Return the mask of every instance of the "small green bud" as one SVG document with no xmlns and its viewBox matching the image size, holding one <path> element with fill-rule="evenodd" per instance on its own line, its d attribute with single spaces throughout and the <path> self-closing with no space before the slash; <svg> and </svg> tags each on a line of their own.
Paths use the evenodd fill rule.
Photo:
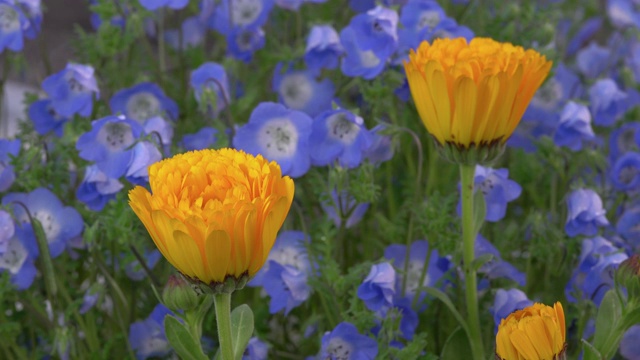
<svg viewBox="0 0 640 360">
<path fill-rule="evenodd" d="M 620 285 L 625 287 L 630 301 L 634 299 L 640 300 L 640 255 L 634 254 L 626 260 L 621 263 L 615 275 L 616 282 Z"/>
<path fill-rule="evenodd" d="M 173 311 L 181 310 L 188 311 L 195 309 L 199 306 L 202 298 L 193 288 L 190 282 L 189 282 L 181 275 L 174 274 L 170 276 L 163 290 L 162 296 L 164 305 Z"/>
</svg>

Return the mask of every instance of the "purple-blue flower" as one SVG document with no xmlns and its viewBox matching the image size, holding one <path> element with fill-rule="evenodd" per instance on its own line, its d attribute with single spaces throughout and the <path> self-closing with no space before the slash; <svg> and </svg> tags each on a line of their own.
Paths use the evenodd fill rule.
<svg viewBox="0 0 640 360">
<path fill-rule="evenodd" d="M 595 134 L 591 126 L 591 114 L 586 106 L 569 101 L 564 107 L 560 116 L 559 123 L 553 138 L 554 143 L 558 146 L 565 146 L 574 151 L 578 151 L 582 149 L 583 145 L 583 141 L 591 141 L 595 139 Z"/>
<path fill-rule="evenodd" d="M 88 65 L 68 63 L 65 69 L 46 78 L 42 83 L 42 88 L 47 94 L 50 100 L 50 104 L 58 115 L 64 117 L 70 117 L 77 113 L 84 117 L 90 116 L 93 108 L 94 95 L 99 99 L 99 91 L 96 79 L 94 73 L 94 68 Z"/>
<path fill-rule="evenodd" d="M 520 185 L 512 180 L 508 179 L 509 173 L 509 169 L 495 169 L 476 165 L 475 172 L 474 183 L 477 190 L 482 192 L 484 196 L 486 205 L 486 215 L 485 220 L 491 222 L 496 222 L 502 219 L 506 214 L 507 203 L 516 199 L 520 196 L 522 189 Z"/>
<path fill-rule="evenodd" d="M 617 84 L 610 78 L 598 80 L 589 90 L 590 106 L 594 119 L 594 123 L 598 125 L 607 126 L 613 125 L 627 110 L 627 94 L 618 88 Z"/>
<path fill-rule="evenodd" d="M 42 13 L 41 0 L 15 0 L 15 4 L 20 8 L 27 19 L 27 26 L 23 29 L 25 37 L 30 39 L 34 39 L 41 30 L 42 17 Z"/>
<path fill-rule="evenodd" d="M 216 113 L 222 110 L 229 104 L 226 103 L 230 100 L 229 81 L 225 70 L 223 66 L 217 63 L 212 62 L 208 62 L 203 64 L 193 71 L 192 72 L 190 78 L 190 85 L 195 91 L 196 98 L 199 103 L 203 101 L 203 93 L 206 92 L 215 94 L 215 104 L 210 104 L 208 101 L 206 105 L 211 105 Z M 207 101 L 211 100 L 211 96 L 207 97 Z"/>
<path fill-rule="evenodd" d="M 445 12 L 441 6 L 434 0 L 409 0 L 406 5 L 403 6 L 400 13 L 400 21 L 404 26 L 405 30 L 417 33 L 426 27 L 432 29 L 436 27 L 446 16 Z"/>
<path fill-rule="evenodd" d="M 188 4 L 189 0 L 139 0 L 140 4 L 147 10 L 154 11 L 162 7 L 168 7 L 172 9 L 182 9 Z"/>
<path fill-rule="evenodd" d="M 279 103 L 263 102 L 256 107 L 250 116 L 248 123 L 237 129 L 233 142 L 234 147 L 254 155 L 262 154 L 266 159 L 275 161 L 280 165 L 283 175 L 288 175 L 292 177 L 300 177 L 308 171 L 311 165 L 308 145 L 312 122 L 311 118 L 303 112 L 289 109 Z"/>
<path fill-rule="evenodd" d="M 329 360 L 342 360 L 346 359 L 353 360 L 373 360 L 377 356 L 378 350 L 378 345 L 375 339 L 360 334 L 355 326 L 347 322 L 341 322 L 333 331 L 325 333 L 322 339 L 321 348 L 319 358 Z"/>
<path fill-rule="evenodd" d="M 323 69 L 335 69 L 338 65 L 340 56 L 344 51 L 340 41 L 339 35 L 333 27 L 329 25 L 316 25 L 313 26 L 307 39 L 304 60 L 307 66 L 314 74 L 318 74 Z"/>
<path fill-rule="evenodd" d="M 28 114 L 32 122 L 37 133 L 44 136 L 50 132 L 54 132 L 58 137 L 62 137 L 64 130 L 64 125 L 68 122 L 69 118 L 61 116 L 56 112 L 51 103 L 50 99 L 37 100 L 29 106 Z"/>
<path fill-rule="evenodd" d="M 147 141 L 143 141 L 138 143 L 132 148 L 133 152 L 132 157 L 125 174 L 126 179 L 133 184 L 145 186 L 148 182 L 148 167 L 152 164 L 161 160 L 163 156 L 155 145 Z"/>
<path fill-rule="evenodd" d="M 606 211 L 603 207 L 602 201 L 597 193 L 590 189 L 579 189 L 570 193 L 567 198 L 568 214 L 567 221 L 565 225 L 565 232 L 571 237 L 579 235 L 593 236 L 597 234 L 598 228 L 610 224 L 605 215 Z"/>
<path fill-rule="evenodd" d="M 10 282 L 19 290 L 24 290 L 30 287 L 34 280 L 37 272 L 34 262 L 37 255 L 34 251 L 35 243 L 34 235 L 30 225 L 27 224 L 23 226 L 16 226 L 13 236 L 9 238 L 4 252 L 0 252 L 0 273 L 7 272 L 10 274 Z"/>
<path fill-rule="evenodd" d="M 113 95 L 109 103 L 111 109 L 114 114 L 120 113 L 142 125 L 150 118 L 158 116 L 168 119 L 174 120 L 178 120 L 178 106 L 173 100 L 166 96 L 160 87 L 154 83 L 144 82 L 129 88 L 120 90 Z"/>
<path fill-rule="evenodd" d="M 637 11 L 637 4 L 635 0 L 607 0 L 607 12 L 612 23 L 619 28 L 632 27 L 640 28 L 640 12 Z"/>
<path fill-rule="evenodd" d="M 263 48 L 265 44 L 265 33 L 261 28 L 253 29 L 234 28 L 226 37 L 227 41 L 227 48 L 229 56 L 247 63 L 251 61 L 255 52 Z"/>
<path fill-rule="evenodd" d="M 215 8 L 212 15 L 209 19 L 209 26 L 223 35 L 228 35 L 236 29 L 251 30 L 256 30 L 265 24 L 274 5 L 274 0 L 222 0 Z M 229 4 L 231 4 L 231 8 L 229 10 Z"/>
<path fill-rule="evenodd" d="M 616 226 L 616 230 L 619 235 L 623 237 L 626 243 L 632 247 L 632 251 L 636 252 L 640 252 L 640 206 L 634 206 L 626 209 L 618 219 Z"/>
<path fill-rule="evenodd" d="M 602 17 L 596 16 L 587 20 L 582 24 L 580 28 L 569 42 L 567 46 L 566 53 L 566 57 L 572 56 L 579 50 L 590 40 L 594 37 L 602 27 L 603 21 Z"/>
<path fill-rule="evenodd" d="M 527 295 L 522 291 L 518 289 L 512 289 L 506 290 L 502 289 L 498 289 L 495 295 L 493 306 L 489 309 L 493 316 L 495 325 L 494 329 L 494 333 L 497 333 L 499 323 L 510 314 L 515 311 L 523 309 L 534 304 L 532 301 L 528 299 Z"/>
<path fill-rule="evenodd" d="M 396 289 L 396 273 L 392 265 L 386 261 L 382 263 L 372 265 L 370 272 L 363 282 L 358 288 L 357 293 L 358 297 L 363 300 L 368 309 L 372 311 L 385 311 L 393 305 L 393 299 Z"/>
<path fill-rule="evenodd" d="M 174 50 L 183 50 L 201 45 L 204 42 L 206 30 L 206 26 L 198 16 L 190 16 L 182 22 L 180 30 L 174 29 L 166 30 L 164 34 L 165 40 Z"/>
<path fill-rule="evenodd" d="M 493 255 L 493 259 L 485 263 L 479 268 L 478 272 L 486 275 L 489 279 L 506 278 L 515 281 L 521 286 L 525 286 L 526 280 L 526 275 L 511 264 L 503 260 L 497 248 L 480 234 L 478 234 L 474 246 L 474 253 L 476 258 L 488 254 Z"/>
<path fill-rule="evenodd" d="M 147 274 L 142 266 L 139 261 L 136 259 L 125 265 L 125 273 L 127 277 L 134 281 L 141 281 L 146 278 Z M 149 269 L 153 269 L 158 262 L 162 258 L 162 254 L 156 249 L 145 252 L 144 257 L 145 263 Z"/>
<path fill-rule="evenodd" d="M 76 191 L 76 197 L 90 209 L 93 211 L 101 211 L 108 202 L 115 199 L 116 195 L 124 186 L 117 178 L 109 178 L 107 175 L 100 171 L 97 165 L 90 165 L 85 170 L 85 175 L 83 180 Z"/>
<path fill-rule="evenodd" d="M 252 337 L 249 341 L 242 358 L 242 360 L 268 360 L 268 352 L 269 348 L 268 345 L 256 337 Z"/>
<path fill-rule="evenodd" d="M 372 142 L 372 134 L 366 129 L 362 118 L 347 110 L 341 109 L 329 110 L 324 112 L 314 119 L 309 144 L 312 164 L 318 166 L 323 166 L 330 165 L 337 161 L 341 167 L 352 168 L 359 166 Z"/>
<path fill-rule="evenodd" d="M 613 164 L 610 173 L 611 182 L 616 189 L 623 191 L 634 191 L 640 188 L 640 152 L 627 152 L 618 158 Z"/>
<path fill-rule="evenodd" d="M 146 120 L 143 126 L 144 133 L 145 133 L 151 136 L 153 141 L 159 144 L 162 148 L 165 153 L 170 153 L 170 150 L 174 133 L 173 125 L 170 122 L 159 116 L 155 116 Z"/>
<path fill-rule="evenodd" d="M 171 347 L 165 336 L 163 321 L 165 317 L 172 312 L 162 304 L 158 304 L 147 319 L 135 322 L 130 325 L 129 332 L 129 342 L 136 354 L 137 360 L 142 360 L 153 357 L 161 357 L 167 355 L 171 351 Z"/>
<path fill-rule="evenodd" d="M 611 133 L 609 140 L 609 158 L 612 163 L 623 154 L 630 151 L 640 152 L 640 122 L 632 122 L 630 123 L 626 123 Z"/>
<path fill-rule="evenodd" d="M 15 226 L 13 220 L 10 215 L 10 214 L 5 211 L 0 209 L 0 255 L 6 252 L 7 248 L 8 248 L 9 240 L 14 236 L 15 232 Z"/>
<path fill-rule="evenodd" d="M 586 77 L 594 79 L 604 72 L 610 64 L 612 52 L 607 48 L 601 47 L 594 42 L 591 42 L 588 47 L 586 47 L 579 51 L 576 56 L 576 61 L 578 68 Z"/>
<path fill-rule="evenodd" d="M 206 149 L 212 146 L 216 143 L 217 139 L 217 135 L 218 131 L 214 128 L 210 127 L 202 127 L 197 133 L 193 134 L 186 134 L 184 135 L 181 143 L 185 150 L 189 151 Z"/>
<path fill-rule="evenodd" d="M 469 42 L 476 35 L 468 27 L 460 25 L 452 18 L 446 17 L 433 28 L 425 27 L 418 34 L 418 39 L 421 41 L 432 41 L 438 38 L 452 38 L 463 37 Z"/>
<path fill-rule="evenodd" d="M 15 174 L 13 165 L 11 165 L 12 157 L 16 157 L 19 153 L 21 148 L 21 141 L 18 139 L 11 140 L 5 139 L 0 139 L 0 192 L 3 192 L 10 188 L 15 180 Z"/>
<path fill-rule="evenodd" d="M 0 0 L 0 54 L 6 48 L 15 52 L 22 50 L 24 45 L 23 32 L 28 26 L 28 20 L 18 6 L 16 6 L 12 0 Z"/>
<path fill-rule="evenodd" d="M 333 83 L 328 79 L 317 81 L 312 71 L 308 70 L 293 70 L 288 65 L 283 73 L 283 64 L 279 62 L 275 69 L 272 88 L 278 95 L 279 101 L 290 109 L 303 111 L 312 117 L 314 117 L 326 110 L 330 109 L 335 90 Z"/>
<path fill-rule="evenodd" d="M 364 155 L 367 160 L 373 164 L 378 164 L 390 160 L 394 154 L 391 137 L 386 135 L 382 135 L 379 133 L 386 129 L 386 125 L 380 124 L 371 129 L 370 132 L 372 136 L 370 146 L 365 150 Z"/>
<path fill-rule="evenodd" d="M 49 245 L 50 254 L 52 258 L 59 256 L 64 250 L 67 245 L 67 242 L 81 235 L 84 228 L 83 219 L 75 208 L 63 204 L 54 193 L 47 189 L 40 187 L 29 193 L 8 193 L 2 200 L 2 204 L 11 207 L 16 220 L 20 225 L 29 227 L 30 217 L 39 221 L 44 231 L 44 234 Z M 37 246 L 34 251 L 37 255 Z M 28 210 L 28 214 L 25 210 L 24 206 Z"/>
<path fill-rule="evenodd" d="M 621 340 L 619 350 L 621 356 L 628 360 L 640 360 L 640 324 L 632 326 L 626 331 Z"/>
<path fill-rule="evenodd" d="M 335 226 L 339 228 L 342 224 L 347 229 L 352 227 L 359 223 L 368 209 L 370 204 L 368 203 L 357 203 L 355 198 L 345 190 L 342 191 L 339 196 L 337 190 L 332 190 L 331 195 L 331 202 L 321 202 L 321 206 L 327 215 L 333 222 Z M 344 219 L 344 225 L 342 223 Z"/>
</svg>

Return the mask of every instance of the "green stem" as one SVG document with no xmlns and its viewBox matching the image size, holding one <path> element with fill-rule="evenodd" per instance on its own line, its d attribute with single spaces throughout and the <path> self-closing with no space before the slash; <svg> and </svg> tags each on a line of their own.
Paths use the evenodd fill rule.
<svg viewBox="0 0 640 360">
<path fill-rule="evenodd" d="M 474 229 L 473 210 L 474 178 L 475 166 L 460 164 L 460 171 L 462 194 L 462 219 L 463 241 L 463 265 L 465 276 L 465 283 L 466 303 L 468 316 L 469 338 L 474 360 L 485 360 L 484 352 L 480 328 L 477 293 L 477 279 L 476 272 L 472 265 L 474 258 L 474 244 L 476 235 Z"/>
<path fill-rule="evenodd" d="M 214 301 L 219 342 L 220 346 L 220 352 L 222 356 L 222 360 L 234 360 L 231 329 L 230 312 L 231 294 L 228 293 L 214 294 Z"/>
</svg>

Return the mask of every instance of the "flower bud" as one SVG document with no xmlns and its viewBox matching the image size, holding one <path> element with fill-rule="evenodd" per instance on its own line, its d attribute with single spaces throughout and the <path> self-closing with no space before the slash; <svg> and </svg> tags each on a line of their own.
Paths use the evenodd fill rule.
<svg viewBox="0 0 640 360">
<path fill-rule="evenodd" d="M 201 303 L 201 298 L 197 292 L 193 288 L 191 284 L 181 275 L 174 274 L 170 276 L 163 290 L 162 296 L 164 305 L 172 311 L 176 311 L 180 310 L 189 311 L 195 309 Z"/>
<path fill-rule="evenodd" d="M 630 257 L 621 263 L 615 275 L 615 279 L 617 284 L 626 288 L 627 294 L 629 300 L 636 299 L 640 300 L 640 255 L 635 254 Z"/>
</svg>

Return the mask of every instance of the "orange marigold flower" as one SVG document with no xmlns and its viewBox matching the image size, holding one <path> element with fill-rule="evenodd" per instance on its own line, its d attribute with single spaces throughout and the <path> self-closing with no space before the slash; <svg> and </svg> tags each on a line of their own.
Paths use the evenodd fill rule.
<svg viewBox="0 0 640 360">
<path fill-rule="evenodd" d="M 560 302 L 556 302 L 553 307 L 538 303 L 521 310 L 513 312 L 506 318 L 501 320 L 496 337 L 496 358 L 504 360 L 548 360 L 563 359 L 565 354 L 565 344 L 566 332 L 563 308 Z"/>
<path fill-rule="evenodd" d="M 279 164 L 268 161 L 261 156 L 253 156 L 242 151 L 231 149 L 213 150 L 207 149 L 177 155 L 149 166 L 149 181 L 152 193 L 139 186 L 129 192 L 129 204 L 145 226 L 156 245 L 166 259 L 185 276 L 213 287 L 225 282 L 229 277 L 242 284 L 262 267 L 274 243 L 276 236 L 288 213 L 294 196 L 294 184 L 291 178 L 282 176 Z"/>
</svg>

